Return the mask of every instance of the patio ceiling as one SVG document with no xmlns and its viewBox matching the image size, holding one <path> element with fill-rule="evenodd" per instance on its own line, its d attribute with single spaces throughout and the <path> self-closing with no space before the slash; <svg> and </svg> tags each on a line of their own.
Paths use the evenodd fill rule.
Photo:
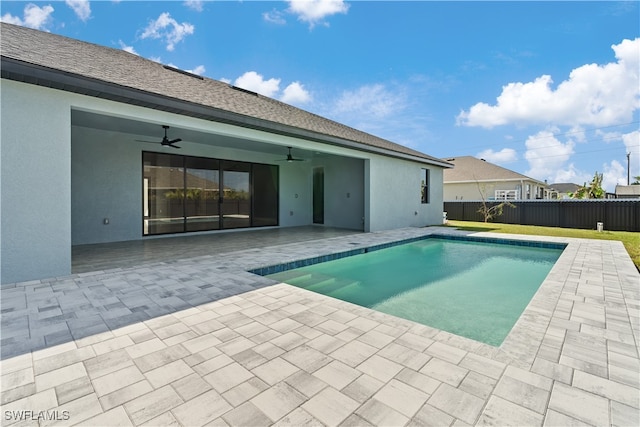
<svg viewBox="0 0 640 427">
<path fill-rule="evenodd" d="M 79 110 L 71 110 L 71 125 L 111 132 L 118 132 L 127 134 L 138 135 L 141 139 L 153 141 L 162 139 L 163 134 L 162 123 L 153 123 Z M 168 132 L 169 138 L 181 138 L 185 142 L 237 149 L 273 155 L 275 161 L 286 158 L 287 150 L 285 146 L 209 133 L 172 125 Z M 309 160 L 324 158 L 332 155 L 314 150 L 306 150 L 294 146 L 294 157 Z"/>
</svg>

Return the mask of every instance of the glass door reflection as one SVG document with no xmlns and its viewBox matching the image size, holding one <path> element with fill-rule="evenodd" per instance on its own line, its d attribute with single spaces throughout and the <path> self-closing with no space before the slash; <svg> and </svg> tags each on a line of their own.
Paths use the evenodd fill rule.
<svg viewBox="0 0 640 427">
<path fill-rule="evenodd" d="M 234 228 L 247 227 L 251 227 L 251 207 L 250 184 L 250 177 L 251 165 L 246 163 L 227 161 L 222 161 L 222 183 L 223 187 L 222 202 L 220 208 L 222 219 L 222 228 L 227 229 Z"/>
<path fill-rule="evenodd" d="M 183 201 L 184 187 L 184 174 L 183 163 L 181 158 L 164 154 L 143 152 L 143 183 L 144 194 L 143 199 L 144 203 L 143 210 L 144 214 L 143 229 L 143 235 L 153 234 L 174 233 L 184 231 L 184 205 Z"/>
<path fill-rule="evenodd" d="M 220 196 L 220 184 L 219 161 L 212 159 L 202 158 L 186 157 L 186 171 L 185 178 L 186 182 L 185 201 L 186 231 L 193 231 L 214 230 L 220 228 L 219 202 Z"/>
</svg>

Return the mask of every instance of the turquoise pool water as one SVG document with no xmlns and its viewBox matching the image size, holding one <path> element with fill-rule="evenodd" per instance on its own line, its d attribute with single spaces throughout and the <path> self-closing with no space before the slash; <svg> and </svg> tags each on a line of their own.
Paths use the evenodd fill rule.
<svg viewBox="0 0 640 427">
<path fill-rule="evenodd" d="M 268 275 L 269 278 L 430 326 L 492 345 L 499 346 L 508 334 L 560 255 L 563 249 L 556 249 L 467 241 L 460 241 L 432 238 Z"/>
</svg>

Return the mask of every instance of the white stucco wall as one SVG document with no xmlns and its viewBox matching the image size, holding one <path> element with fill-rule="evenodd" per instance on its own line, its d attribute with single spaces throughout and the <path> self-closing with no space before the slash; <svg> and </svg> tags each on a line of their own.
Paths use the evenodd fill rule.
<svg viewBox="0 0 640 427">
<path fill-rule="evenodd" d="M 6 283 L 70 274 L 71 261 L 71 190 L 70 186 L 71 170 L 71 142 L 70 109 L 60 107 L 70 102 L 63 92 L 58 92 L 56 97 L 52 97 L 53 91 L 30 85 L 3 80 L 0 87 L 1 99 L 0 119 L 1 127 L 0 141 L 1 157 L 1 282 Z"/>
</svg>

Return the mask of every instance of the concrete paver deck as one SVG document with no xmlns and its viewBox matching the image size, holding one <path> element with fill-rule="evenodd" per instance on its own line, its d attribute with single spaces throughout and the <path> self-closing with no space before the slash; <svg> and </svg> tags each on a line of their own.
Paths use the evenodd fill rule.
<svg viewBox="0 0 640 427">
<path fill-rule="evenodd" d="M 405 239 L 435 232 L 462 233 L 433 227 L 341 236 L 181 259 L 160 261 L 2 287 L 2 321 L 1 400 L 3 425 L 222 425 L 241 426 L 278 425 L 640 425 L 640 276 L 620 242 L 504 235 L 498 237 L 569 243 L 565 250 L 504 343 L 498 348 L 248 273 L 253 268 Z"/>
</svg>

